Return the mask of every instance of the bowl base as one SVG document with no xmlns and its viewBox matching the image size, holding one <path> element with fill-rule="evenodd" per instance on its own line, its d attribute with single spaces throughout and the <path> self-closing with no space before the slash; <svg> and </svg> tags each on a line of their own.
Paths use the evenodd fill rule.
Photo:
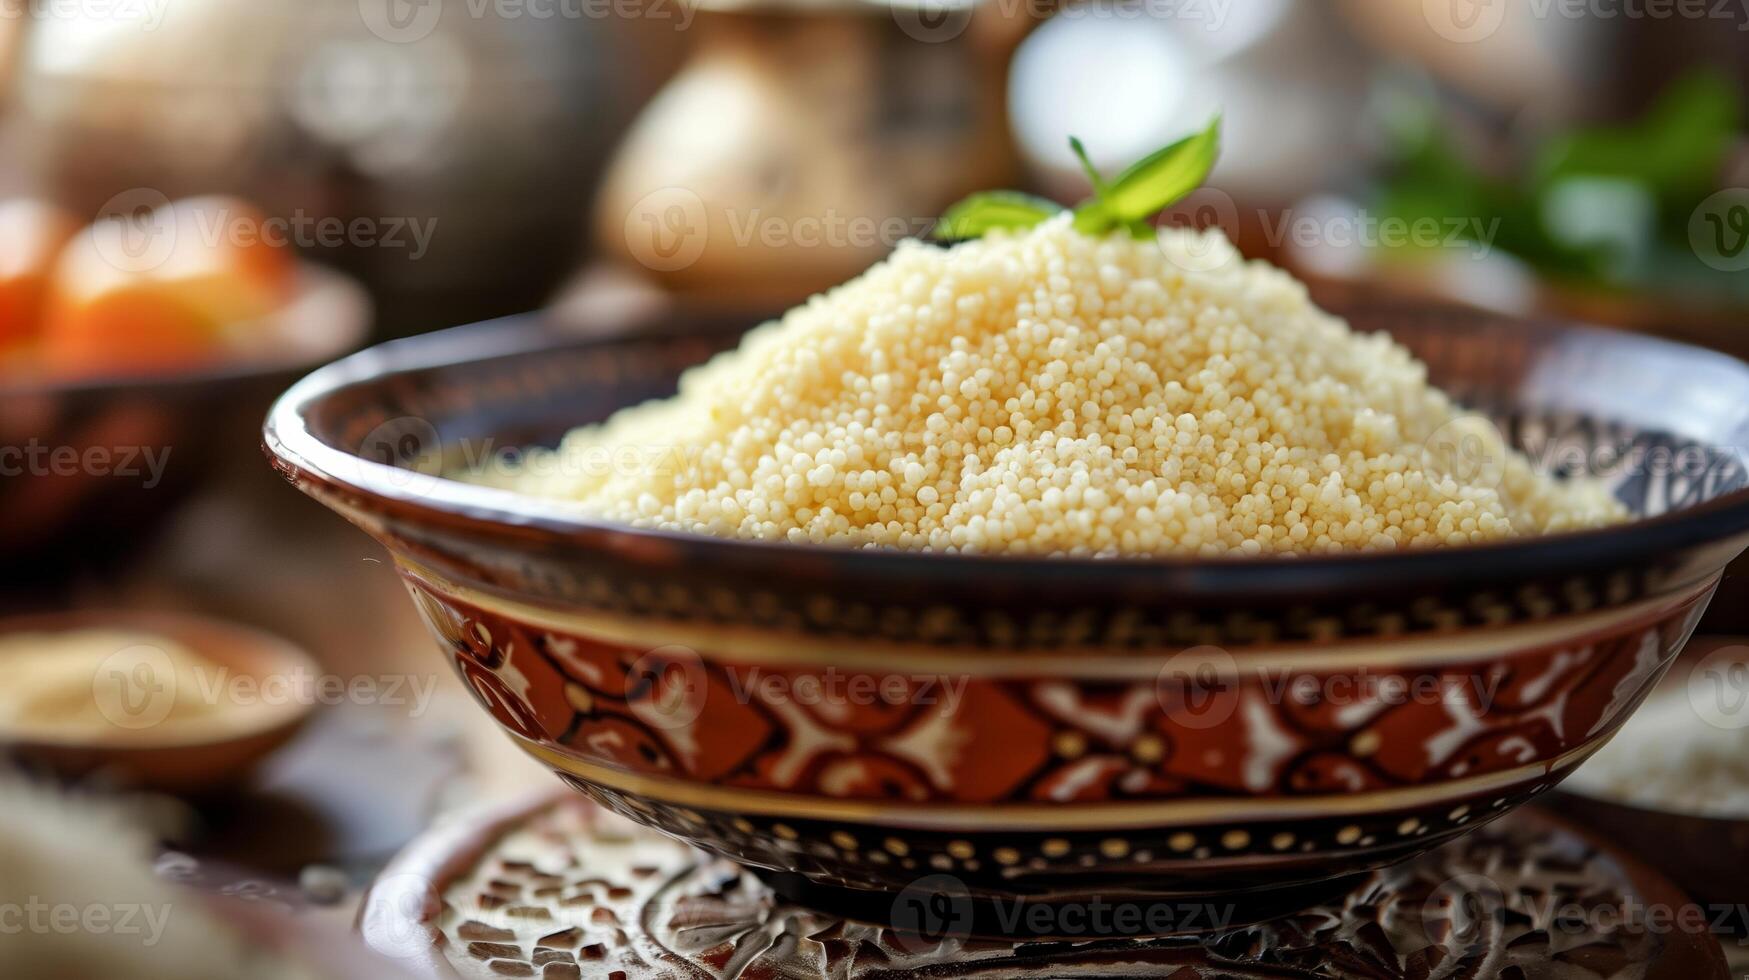
<svg viewBox="0 0 1749 980">
<path fill-rule="evenodd" d="M 1082 933 L 1077 942 L 1052 941 L 1046 931 L 998 941 L 972 937 L 951 917 L 955 897 L 948 876 L 923 874 L 895 905 L 864 904 L 855 917 L 818 911 L 815 905 L 847 897 L 808 887 L 801 906 L 777 890 L 792 885 L 783 875 L 768 880 L 568 795 L 459 817 L 423 837 L 390 864 L 366 899 L 359 926 L 370 945 L 392 951 L 430 980 L 494 980 L 507 976 L 657 980 L 664 978 L 832 977 L 841 980 L 1103 980 L 1123 976 L 1288 976 L 1351 980 L 1438 975 L 1499 976 L 1663 976 L 1723 980 L 1730 977 L 1716 938 L 1703 930 L 1668 927 L 1693 910 L 1688 899 L 1622 851 L 1527 808 L 1406 862 L 1368 874 L 1343 896 L 1269 921 L 1195 935 L 1147 938 Z M 1669 916 L 1646 928 L 1652 913 Z"/>
</svg>

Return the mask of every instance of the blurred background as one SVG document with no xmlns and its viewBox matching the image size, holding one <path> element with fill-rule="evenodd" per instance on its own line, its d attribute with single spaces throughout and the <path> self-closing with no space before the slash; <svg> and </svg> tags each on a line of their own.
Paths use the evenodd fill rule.
<svg viewBox="0 0 1749 980">
<path fill-rule="evenodd" d="M 1712 193 L 1744 183 L 1740 108 L 1749 74 L 1749 14 L 1741 3 L 1679 4 L 1349 0 L 1166 0 L 1060 5 L 1054 0 L 999 0 L 944 8 L 858 3 L 724 0 L 126 0 L 4 0 L 6 190 L 56 203 L 84 221 L 116 209 L 118 194 L 233 195 L 292 225 L 299 255 L 353 275 L 372 295 L 378 336 L 419 332 L 540 306 L 601 271 L 700 303 L 779 307 L 853 274 L 969 189 L 1013 184 L 1072 198 L 1086 191 L 1065 140 L 1073 131 L 1103 164 L 1118 165 L 1225 110 L 1228 145 L 1200 221 L 1217 218 L 1254 253 L 1280 254 L 1317 272 L 1407 280 L 1431 289 L 1462 277 L 1464 296 L 1523 307 L 1578 305 L 1600 317 L 1698 329 L 1716 313 L 1721 345 L 1746 295 L 1738 269 L 1689 220 Z M 1426 234 L 1441 218 L 1461 222 L 1485 259 Z M 1365 247 L 1337 256 L 1345 214 Z"/>
<path fill-rule="evenodd" d="M 1077 134 L 1102 168 L 1118 166 L 1225 113 L 1226 148 L 1210 184 L 1161 220 L 1222 228 L 1248 254 L 1284 264 L 1330 298 L 1363 288 L 1645 331 L 1749 356 L 1749 0 L 1677 4 L 1546 0 L 969 0 L 965 3 L 841 0 L 0 0 L 0 379 L 0 613 L 141 609 L 226 618 L 285 636 L 334 674 L 429 681 L 438 692 L 419 712 L 342 704 L 224 794 L 174 795 L 160 835 L 180 847 L 286 881 L 312 865 L 337 866 L 355 883 L 451 800 L 544 780 L 467 708 L 374 545 L 277 481 L 259 456 L 259 421 L 270 399 L 306 370 L 370 343 L 541 307 L 566 330 L 611 332 L 678 317 L 755 321 L 859 272 L 970 190 L 1012 186 L 1071 201 L 1089 192 L 1066 139 Z M 1698 647 L 1749 631 L 1727 582 Z"/>
<path fill-rule="evenodd" d="M 372 342 L 540 308 L 571 330 L 618 331 L 677 316 L 752 323 L 859 272 L 971 190 L 1013 186 L 1071 202 L 1090 191 L 1066 141 L 1077 134 L 1100 166 L 1114 168 L 1225 113 L 1225 151 L 1209 184 L 1160 220 L 1221 228 L 1248 254 L 1285 265 L 1333 303 L 1355 289 L 1594 321 L 1749 354 L 1749 156 L 1743 133 L 1749 93 L 1749 0 L 1667 3 L 1607 0 L 1121 0 L 895 0 L 0 0 L 0 259 L 0 441 L 24 461 L 0 474 L 0 544 L 18 594 L 136 581 L 166 523 L 224 467 L 279 498 L 254 454 L 257 421 L 271 397 L 307 369 Z M 40 455 L 57 445 L 75 451 L 174 446 L 173 463 L 128 478 Z M 220 506 L 251 496 L 231 485 Z"/>
</svg>

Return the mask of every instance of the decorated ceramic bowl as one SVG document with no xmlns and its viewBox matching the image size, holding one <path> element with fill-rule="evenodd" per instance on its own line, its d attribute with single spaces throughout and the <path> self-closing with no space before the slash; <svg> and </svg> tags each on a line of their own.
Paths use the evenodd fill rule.
<svg viewBox="0 0 1749 980">
<path fill-rule="evenodd" d="M 1683 645 L 1730 560 L 1749 543 L 1749 492 L 1739 448 L 1749 443 L 1749 367 L 1721 355 L 1636 336 L 1441 309 L 1380 305 L 1344 310 L 1359 329 L 1387 329 L 1429 364 L 1434 381 L 1492 418 L 1543 466 L 1600 474 L 1642 519 L 1619 527 L 1458 549 L 1290 558 L 1098 560 L 875 552 L 723 540 L 594 523 L 563 507 L 437 477 L 464 454 L 543 442 L 625 404 L 672 392 L 676 372 L 734 340 L 691 324 L 619 339 L 569 340 L 528 318 L 396 342 L 336 363 L 295 385 L 268 418 L 265 444 L 282 474 L 386 545 L 433 633 L 481 703 L 525 750 L 604 806 L 758 869 L 785 894 L 861 914 L 886 916 L 905 895 L 1027 900 L 1053 908 L 1220 899 L 1230 920 L 1305 904 L 1365 872 L 1456 837 L 1546 791 L 1615 732 Z M 980 911 L 976 930 L 1009 931 Z"/>
</svg>

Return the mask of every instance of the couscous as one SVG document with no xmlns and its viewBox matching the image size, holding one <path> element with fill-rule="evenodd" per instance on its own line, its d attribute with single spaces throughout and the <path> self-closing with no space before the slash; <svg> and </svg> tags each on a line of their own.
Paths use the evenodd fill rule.
<svg viewBox="0 0 1749 980">
<path fill-rule="evenodd" d="M 577 429 L 558 448 L 474 468 L 464 479 L 572 502 L 593 516 L 633 525 L 747 539 L 938 551 L 1119 555 L 1246 555 L 1465 544 L 1609 523 L 1626 514 L 1597 483 L 1548 478 L 1428 382 L 1424 366 L 1386 336 L 1360 334 L 1314 306 L 1302 284 L 1272 265 L 1243 260 L 1218 232 L 1164 231 L 1155 239 L 1078 233 L 1066 212 L 1023 231 L 1000 231 L 946 248 L 908 241 L 870 271 L 751 332 L 739 347 L 685 374 L 677 397 L 623 410 L 603 424 Z M 643 465 L 601 465 L 601 450 L 623 450 Z M 1482 461 L 1449 458 L 1459 444 Z"/>
</svg>

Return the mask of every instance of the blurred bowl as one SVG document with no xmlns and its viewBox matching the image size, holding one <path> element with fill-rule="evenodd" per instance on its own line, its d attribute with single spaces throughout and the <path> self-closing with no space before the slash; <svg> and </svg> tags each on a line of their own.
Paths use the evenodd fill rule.
<svg viewBox="0 0 1749 980">
<path fill-rule="evenodd" d="M 1715 908 L 1734 908 L 1744 899 L 1743 870 L 1749 863 L 1749 784 L 1738 785 L 1735 794 L 1724 796 L 1749 744 L 1749 651 L 1738 637 L 1706 636 L 1694 641 L 1646 700 L 1645 709 L 1621 731 L 1605 753 L 1548 799 L 1550 807 L 1616 841 L 1657 841 L 1657 867 L 1697 900 Z M 1739 936 L 1749 936 L 1749 920 L 1732 915 L 1718 924 Z"/>
<path fill-rule="evenodd" d="M 343 269 L 370 286 L 385 330 L 426 329 L 524 308 L 545 300 L 586 245 L 584 220 L 602 165 L 630 120 L 672 69 L 691 35 L 692 10 L 668 3 L 611 8 L 571 2 L 512 3 L 445 12 L 441 3 L 401 5 L 399 0 L 183 0 L 116 10 L 70 5 L 55 15 L 4 18 L 29 25 L 10 78 L 10 124 L 19 134 L 15 160 L 32 185 L 80 215 L 100 215 L 118 193 L 148 188 L 172 198 L 223 192 L 255 203 L 272 216 L 311 223 L 300 244 L 306 256 Z M 350 230 L 332 237 L 316 221 Z"/>
<path fill-rule="evenodd" d="M 444 455 L 555 441 L 568 428 L 673 389 L 675 373 L 735 339 L 700 336 L 692 323 L 620 340 L 561 341 L 534 319 L 438 333 L 369 350 L 306 377 L 274 406 L 264 436 L 275 466 L 294 484 L 369 532 L 391 551 L 425 620 L 477 698 L 525 750 L 609 809 L 762 869 L 790 896 L 843 909 L 880 905 L 930 873 L 951 873 L 977 898 L 1027 895 L 1032 902 L 1153 902 L 1217 894 L 1251 918 L 1305 904 L 1368 870 L 1432 848 L 1547 791 L 1619 727 L 1685 642 L 1727 563 L 1749 543 L 1749 489 L 1734 447 L 1749 439 L 1749 367 L 1719 354 L 1613 332 L 1383 302 L 1344 311 L 1359 329 L 1387 329 L 1429 364 L 1434 382 L 1499 419 L 1509 439 L 1603 463 L 1603 448 L 1692 451 L 1707 467 L 1696 475 L 1633 469 L 1613 477 L 1616 495 L 1645 518 L 1622 526 L 1466 548 L 1247 560 L 1022 558 L 852 550 L 727 540 L 597 523 L 562 505 L 439 478 Z"/>
<path fill-rule="evenodd" d="M 1617 842 L 1656 842 L 1655 856 L 1649 855 L 1661 872 L 1683 887 L 1695 900 L 1714 908 L 1732 908 L 1743 899 L 1743 869 L 1749 858 L 1749 816 L 1734 818 L 1673 812 L 1563 791 L 1552 796 L 1549 808 Z M 1742 936 L 1749 924 L 1739 915 L 1720 920 L 1720 927 Z"/>
<path fill-rule="evenodd" d="M 288 741 L 310 716 L 314 704 L 291 697 L 277 704 L 265 698 L 247 708 L 252 717 L 219 735 L 178 736 L 171 727 L 119 728 L 90 738 L 25 736 L 0 728 L 0 746 L 19 759 L 73 779 L 99 772 L 134 787 L 184 793 L 210 791 L 230 784 L 262 758 Z M 111 630 L 174 641 L 201 655 L 224 672 L 224 680 L 206 679 L 211 685 L 246 679 L 257 688 L 274 677 L 316 676 L 317 666 L 307 653 L 277 636 L 215 619 L 184 614 L 113 611 L 81 611 L 0 619 L 0 638 L 25 633 L 62 633 L 85 630 Z M 94 698 L 101 678 L 92 678 Z"/>
<path fill-rule="evenodd" d="M 361 287 L 343 275 L 311 264 L 301 267 L 297 297 L 270 324 L 278 342 L 270 354 L 171 375 L 41 380 L 0 373 L 0 583 L 32 585 L 70 567 L 82 567 L 125 552 L 152 533 L 167 515 L 221 463 L 254 452 L 258 421 L 276 394 L 301 373 L 356 347 L 366 335 L 371 309 Z"/>
</svg>

